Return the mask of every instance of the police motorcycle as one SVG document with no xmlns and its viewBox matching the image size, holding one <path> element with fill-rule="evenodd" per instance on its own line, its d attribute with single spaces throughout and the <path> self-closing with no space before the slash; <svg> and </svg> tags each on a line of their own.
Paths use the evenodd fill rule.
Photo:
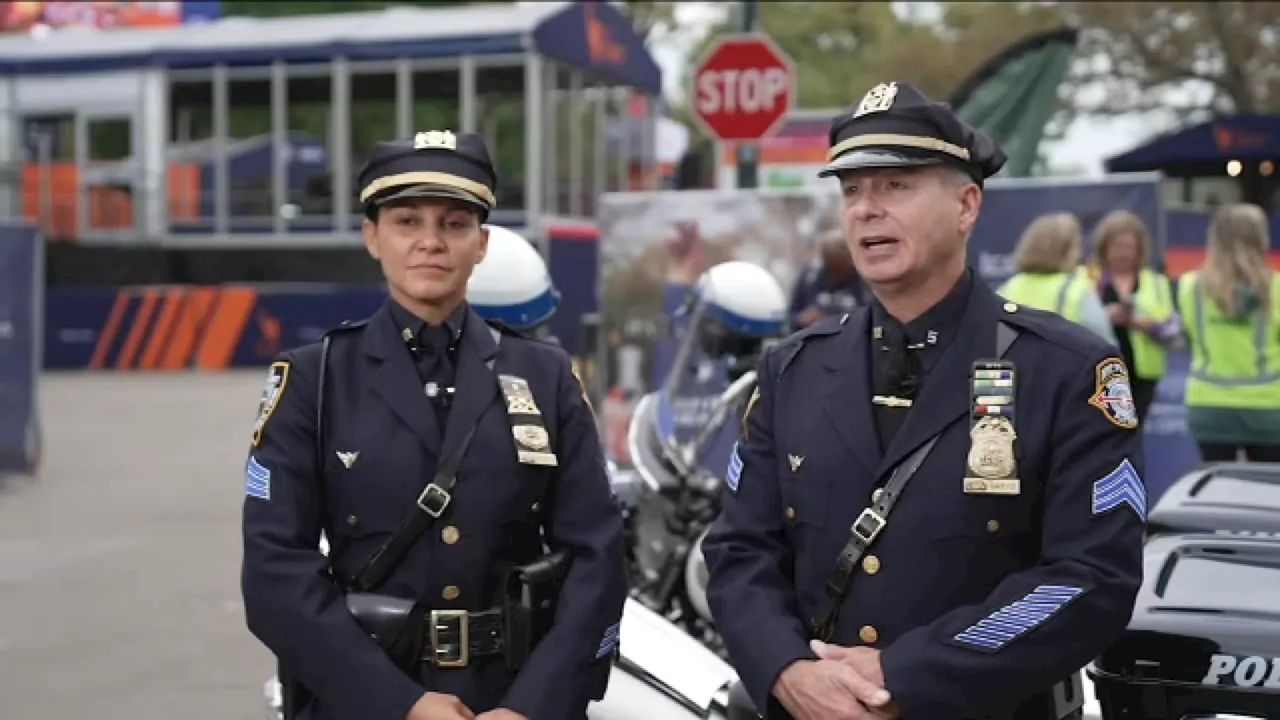
<svg viewBox="0 0 1280 720">
<path fill-rule="evenodd" d="M 734 442 L 738 439 L 745 406 L 755 387 L 754 366 L 767 341 L 781 336 L 785 328 L 786 298 L 779 284 L 766 270 L 749 262 L 731 261 L 714 266 L 703 274 L 674 318 L 675 338 L 665 349 L 670 369 L 661 390 L 642 397 L 634 412 L 627 436 L 628 450 L 643 487 L 628 509 L 628 524 L 631 535 L 632 596 L 720 654 L 724 651 L 706 599 L 707 572 L 700 543 L 719 512 L 721 487 Z"/>
<path fill-rule="evenodd" d="M 757 717 L 740 689 L 736 689 L 737 675 L 730 666 L 678 627 L 633 599 L 627 600 L 620 629 L 620 650 L 604 699 L 589 705 L 589 720 L 736 720 Z M 484 262 L 477 266 L 469 282 L 467 297 L 474 310 L 489 322 L 500 322 L 516 330 L 533 333 L 539 330 L 555 311 L 559 299 L 539 252 L 518 234 L 497 226 L 490 226 L 489 250 Z M 618 471 L 611 462 L 608 469 L 615 496 L 628 505 L 638 496 L 639 482 L 634 472 Z M 283 691 L 276 675 L 264 682 L 263 693 L 266 720 L 283 720 Z M 322 534 L 318 549 L 327 556 L 329 550 L 328 540 Z"/>
<path fill-rule="evenodd" d="M 1149 512 L 1143 581 L 1129 626 L 1118 641 L 1085 669 L 1094 686 L 1104 720 L 1147 718 L 1250 720 L 1280 717 L 1280 464 L 1224 463 L 1199 468 L 1176 481 Z"/>
</svg>

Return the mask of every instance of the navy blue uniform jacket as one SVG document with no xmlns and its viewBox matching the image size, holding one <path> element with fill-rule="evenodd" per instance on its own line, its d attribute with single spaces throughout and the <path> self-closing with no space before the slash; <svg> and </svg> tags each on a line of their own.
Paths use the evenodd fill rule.
<svg viewBox="0 0 1280 720">
<path fill-rule="evenodd" d="M 767 707 L 776 677 L 792 661 L 811 658 L 807 621 L 817 613 L 826 582 L 856 518 L 895 465 L 935 434 L 941 438 L 896 505 L 887 526 L 867 553 L 880 562 L 855 570 L 833 643 L 878 648 L 885 681 L 904 719 L 930 720 L 1001 715 L 1085 665 L 1119 636 L 1129 619 L 1140 580 L 1146 496 L 1140 479 L 1140 434 L 1124 416 L 1116 423 L 1106 409 L 1108 393 L 1126 388 L 1099 380 L 1119 352 L 1079 326 L 1048 313 L 1007 305 L 981 282 L 975 284 L 957 334 L 924 381 L 912 409 L 886 452 L 881 452 L 870 405 L 868 309 L 814 326 L 771 348 L 760 363 L 759 399 L 749 411 L 738 450 L 741 474 L 703 548 L 710 572 L 709 600 L 732 661 L 758 708 Z M 964 494 L 972 363 L 995 355 L 997 324 L 1001 319 L 1020 332 L 1005 357 L 1016 364 L 1016 429 L 1021 494 L 1011 496 Z M 803 345 L 783 372 L 781 364 L 799 344 Z"/>
<path fill-rule="evenodd" d="M 470 311 L 455 362 L 457 394 L 443 433 L 386 305 L 363 327 L 334 334 L 326 382 L 324 467 L 315 467 L 315 426 L 319 344 L 283 353 L 277 360 L 288 365 L 281 392 L 250 455 L 243 515 L 243 594 L 249 628 L 319 700 L 308 716 L 345 720 L 401 720 L 426 690 L 455 694 L 477 714 L 501 705 L 535 720 L 582 718 L 591 692 L 607 672 L 626 593 L 621 517 L 613 502 L 593 416 L 570 369 L 570 358 L 556 346 L 507 334 L 497 344 L 481 318 Z M 348 614 L 339 588 L 325 576 L 326 559 L 316 550 L 322 529 L 329 538 L 338 571 L 346 577 L 358 570 L 408 513 L 437 466 L 476 421 L 478 427 L 461 464 L 452 502 L 378 592 L 418 600 L 433 609 L 487 610 L 501 602 L 496 570 L 502 563 L 526 563 L 542 554 L 538 527 L 544 523 L 547 544 L 571 552 L 572 566 L 564 585 L 554 627 L 516 677 L 506 670 L 500 657 L 473 658 L 467 669 L 428 668 L 424 683 L 399 671 Z M 526 378 L 546 424 L 559 465 L 552 468 L 520 465 L 497 373 Z M 441 531 L 450 525 L 458 531 L 455 544 L 446 544 Z M 348 468 L 337 455 L 359 452 Z M 448 585 L 457 589 L 456 600 L 443 599 Z"/>
</svg>

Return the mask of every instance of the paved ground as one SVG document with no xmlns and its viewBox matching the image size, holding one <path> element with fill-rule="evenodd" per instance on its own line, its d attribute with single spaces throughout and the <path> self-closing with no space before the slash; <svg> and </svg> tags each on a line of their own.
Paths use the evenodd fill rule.
<svg viewBox="0 0 1280 720">
<path fill-rule="evenodd" d="M 44 379 L 41 395 L 46 441 L 45 461 L 39 479 L 0 481 L 0 717 L 54 720 L 257 720 L 263 717 L 261 687 L 272 671 L 270 656 L 245 629 L 238 585 L 240 473 L 264 375 L 260 371 L 217 375 L 53 375 Z"/>
</svg>

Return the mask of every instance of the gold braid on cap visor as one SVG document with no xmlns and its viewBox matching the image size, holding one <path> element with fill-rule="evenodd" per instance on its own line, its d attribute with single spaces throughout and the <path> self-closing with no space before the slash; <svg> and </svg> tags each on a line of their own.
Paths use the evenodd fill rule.
<svg viewBox="0 0 1280 720">
<path fill-rule="evenodd" d="M 927 150 L 944 153 L 965 161 L 970 161 L 970 153 L 967 149 L 936 138 L 909 135 L 891 134 L 868 134 L 850 138 L 836 144 L 829 151 L 829 162 L 834 160 L 843 153 L 859 148 L 893 146 Z"/>
<path fill-rule="evenodd" d="M 495 195 L 488 187 L 478 182 L 449 173 L 424 171 L 407 172 L 381 177 L 371 182 L 361 191 L 360 202 L 365 203 L 374 195 L 389 188 L 414 185 L 438 185 L 458 189 L 473 195 L 487 204 L 491 208 L 496 205 Z"/>
</svg>

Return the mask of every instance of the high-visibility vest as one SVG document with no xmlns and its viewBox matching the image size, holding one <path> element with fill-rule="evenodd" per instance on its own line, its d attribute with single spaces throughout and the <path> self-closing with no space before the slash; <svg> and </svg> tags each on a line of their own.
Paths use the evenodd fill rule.
<svg viewBox="0 0 1280 720">
<path fill-rule="evenodd" d="M 1204 294 L 1197 272 L 1184 274 L 1179 283 L 1179 304 L 1192 353 L 1192 363 L 1186 386 L 1185 402 L 1190 406 L 1280 410 L 1280 274 L 1272 273 L 1270 280 L 1271 304 L 1239 320 L 1228 319 L 1213 300 Z"/>
<path fill-rule="evenodd" d="M 1091 291 L 1090 285 L 1083 273 L 1073 272 L 1052 273 L 1018 273 L 1001 286 L 998 293 L 1009 301 L 1037 309 L 1051 311 L 1069 320 L 1079 323 L 1081 319 L 1079 307 L 1084 294 Z"/>
<path fill-rule="evenodd" d="M 1172 290 L 1166 276 L 1144 267 L 1139 273 L 1138 288 L 1133 299 L 1135 313 L 1141 318 L 1158 323 L 1168 322 L 1176 314 Z M 1149 334 L 1135 329 L 1129 333 L 1133 354 L 1131 370 L 1137 378 L 1156 380 L 1163 376 L 1167 369 L 1167 352 L 1165 346 Z"/>
</svg>

